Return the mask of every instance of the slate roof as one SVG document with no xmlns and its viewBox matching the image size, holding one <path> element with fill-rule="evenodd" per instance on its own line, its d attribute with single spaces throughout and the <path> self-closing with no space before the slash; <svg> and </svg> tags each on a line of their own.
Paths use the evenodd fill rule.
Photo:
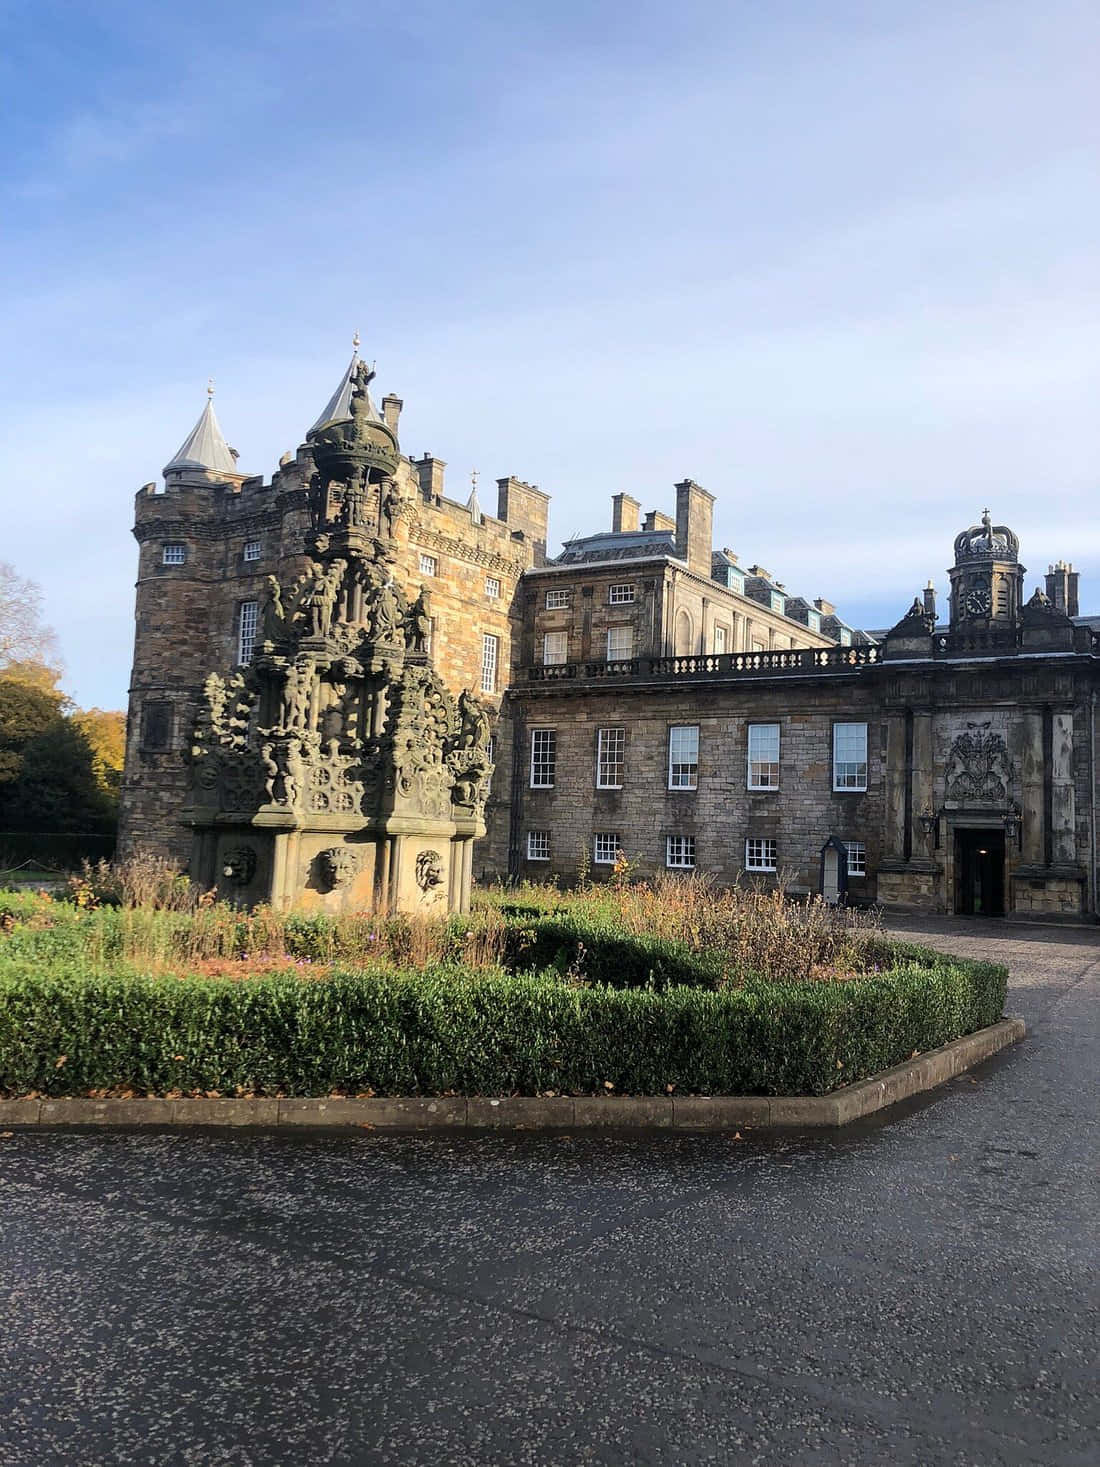
<svg viewBox="0 0 1100 1467">
<path fill-rule="evenodd" d="M 212 397 L 208 395 L 205 407 L 193 430 L 169 463 L 165 467 L 164 472 L 188 469 L 201 469 L 216 472 L 237 473 L 236 462 L 222 433 L 214 411 Z"/>
</svg>

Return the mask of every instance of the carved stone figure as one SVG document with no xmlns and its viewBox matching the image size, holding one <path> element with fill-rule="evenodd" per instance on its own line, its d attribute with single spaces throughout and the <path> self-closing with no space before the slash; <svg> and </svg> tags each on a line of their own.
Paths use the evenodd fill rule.
<svg viewBox="0 0 1100 1467">
<path fill-rule="evenodd" d="M 240 846 L 225 853 L 222 870 L 222 874 L 225 879 L 238 886 L 248 885 L 254 877 L 257 866 L 257 852 L 253 846 Z"/>
<path fill-rule="evenodd" d="M 302 755 L 302 741 L 296 737 L 291 737 L 286 742 L 283 752 L 282 774 L 283 778 L 283 803 L 289 806 L 297 805 L 304 787 L 305 765 Z"/>
<path fill-rule="evenodd" d="M 1006 744 L 1002 735 L 991 730 L 990 723 L 967 723 L 967 731 L 956 737 L 950 750 L 946 778 L 946 795 L 949 800 L 971 804 L 1003 805 L 1007 801 L 1012 772 Z"/>
<path fill-rule="evenodd" d="M 397 508 L 401 500 L 393 480 L 389 479 L 381 485 L 379 495 L 379 519 L 378 526 L 379 538 L 392 541 Z"/>
<path fill-rule="evenodd" d="M 416 858 L 415 869 L 417 884 L 426 894 L 443 882 L 443 867 L 442 860 L 438 852 L 434 850 L 426 850 L 420 852 Z"/>
<path fill-rule="evenodd" d="M 286 621 L 280 584 L 274 574 L 266 577 L 266 590 L 261 615 L 262 641 L 276 643 L 282 640 L 286 629 Z"/>
<path fill-rule="evenodd" d="M 270 741 L 265 741 L 261 746 L 260 754 L 265 774 L 264 788 L 269 803 L 275 802 L 277 782 L 280 775 L 280 768 L 278 763 L 272 756 L 273 746 Z"/>
<path fill-rule="evenodd" d="M 396 643 L 402 640 L 404 616 L 399 592 L 391 580 L 386 580 L 376 590 L 372 599 L 370 633 L 373 641 L 381 643 Z"/>
<path fill-rule="evenodd" d="M 425 654 L 428 649 L 431 633 L 431 623 L 428 594 L 422 585 L 419 595 L 409 608 L 406 617 L 406 643 L 409 651 L 419 654 Z"/>
<path fill-rule="evenodd" d="M 352 883 L 363 865 L 360 854 L 346 846 L 337 846 L 321 851 L 317 857 L 318 867 L 322 878 L 329 890 L 334 890 Z"/>
</svg>

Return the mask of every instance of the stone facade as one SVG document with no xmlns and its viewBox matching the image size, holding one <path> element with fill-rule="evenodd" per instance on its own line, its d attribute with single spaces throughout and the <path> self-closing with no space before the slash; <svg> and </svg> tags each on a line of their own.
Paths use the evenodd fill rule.
<svg viewBox="0 0 1100 1467">
<path fill-rule="evenodd" d="M 397 456 L 389 523 L 391 576 L 406 604 L 423 597 L 431 661 L 446 689 L 478 691 L 491 721 L 494 773 L 484 816 L 487 833 L 464 858 L 476 879 L 606 874 L 618 849 L 643 872 L 700 870 L 722 881 L 782 882 L 789 891 L 936 911 L 1004 911 L 1039 919 L 1096 913 L 1096 631 L 1078 612 L 1077 573 L 1058 560 L 1029 601 L 1015 535 L 986 516 L 956 537 L 948 623 L 937 625 L 932 584 L 889 632 L 867 635 L 848 625 L 830 601 L 793 595 L 767 570 L 713 544 L 713 496 L 688 478 L 677 484 L 674 516 L 615 494 L 610 531 L 574 539 L 548 558 L 548 495 L 513 476 L 497 479 L 497 515 L 482 512 L 475 487 L 466 502 L 445 495 L 443 460 Z M 139 579 L 122 831 L 123 847 L 150 846 L 182 861 L 189 855 L 187 742 L 210 669 L 241 665 L 249 617 L 259 617 L 268 575 L 288 585 L 310 565 L 310 485 L 316 472 L 316 427 L 268 482 L 241 474 L 225 445 L 176 455 L 159 492 L 150 484 L 136 498 Z M 389 396 L 381 410 L 396 439 L 401 400 Z M 378 881 L 364 877 L 356 899 L 377 899 Z"/>
</svg>

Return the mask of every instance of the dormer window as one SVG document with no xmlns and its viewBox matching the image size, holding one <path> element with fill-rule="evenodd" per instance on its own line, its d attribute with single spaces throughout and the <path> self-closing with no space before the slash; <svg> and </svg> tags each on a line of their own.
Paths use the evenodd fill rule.
<svg viewBox="0 0 1100 1467">
<path fill-rule="evenodd" d="M 183 565 L 186 561 L 186 548 L 183 543 L 175 542 L 163 544 L 162 561 L 163 565 Z"/>
<path fill-rule="evenodd" d="M 770 594 L 770 606 L 773 611 L 782 614 L 785 612 L 785 596 L 773 590 Z"/>
<path fill-rule="evenodd" d="M 807 625 L 810 630 L 816 632 L 820 632 L 821 628 L 820 619 L 820 613 L 812 610 L 807 612 Z"/>
</svg>

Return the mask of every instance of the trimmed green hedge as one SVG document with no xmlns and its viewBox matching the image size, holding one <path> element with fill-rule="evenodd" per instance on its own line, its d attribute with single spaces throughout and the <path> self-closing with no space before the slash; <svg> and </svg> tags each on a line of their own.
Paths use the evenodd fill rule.
<svg viewBox="0 0 1100 1467">
<path fill-rule="evenodd" d="M 215 979 L 150 977 L 135 973 L 86 972 L 72 960 L 51 970 L 16 953 L 0 964 L 0 1093 L 80 1096 L 91 1090 L 132 1089 L 140 1093 L 203 1092 L 309 1095 L 372 1090 L 379 1095 L 593 1093 L 614 1093 L 822 1094 L 998 1020 L 1005 1000 L 1006 971 L 997 965 L 915 956 L 887 975 L 839 983 L 771 984 L 712 992 L 698 988 L 632 989 L 575 986 L 556 975 L 472 974 L 451 966 L 417 973 L 374 971 L 311 980 L 289 972 L 237 982 Z"/>
</svg>

